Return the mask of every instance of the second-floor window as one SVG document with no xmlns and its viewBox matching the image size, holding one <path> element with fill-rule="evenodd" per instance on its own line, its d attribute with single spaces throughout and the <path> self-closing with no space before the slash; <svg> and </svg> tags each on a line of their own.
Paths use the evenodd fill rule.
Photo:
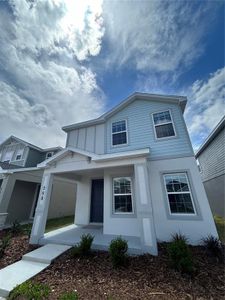
<svg viewBox="0 0 225 300">
<path fill-rule="evenodd" d="M 175 136 L 174 124 L 173 123 L 171 115 L 169 110 L 167 111 L 166 111 L 155 113 L 153 115 L 153 119 L 155 130 L 155 134 L 157 139 L 168 137 L 172 137 Z"/>
<path fill-rule="evenodd" d="M 15 160 L 21 160 L 22 159 L 24 150 L 23 149 L 19 149 L 18 151 L 17 149 Z"/>
<path fill-rule="evenodd" d="M 123 121 L 113 122 L 112 125 L 112 144 L 113 146 L 127 144 L 127 127 L 126 120 L 121 120 Z"/>
<path fill-rule="evenodd" d="M 54 152 L 47 152 L 46 157 L 46 159 L 51 158 L 54 154 Z"/>
</svg>

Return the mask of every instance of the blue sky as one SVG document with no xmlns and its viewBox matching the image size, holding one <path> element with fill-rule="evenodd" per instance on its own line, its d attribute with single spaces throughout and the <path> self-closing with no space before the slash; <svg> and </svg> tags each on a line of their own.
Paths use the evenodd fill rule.
<svg viewBox="0 0 225 300">
<path fill-rule="evenodd" d="M 0 2 L 0 142 L 12 134 L 39 146 L 48 147 L 58 145 L 65 146 L 65 133 L 61 130 L 62 126 L 96 117 L 115 105 L 135 91 L 153 93 L 187 95 L 188 101 L 185 117 L 194 148 L 197 149 L 225 113 L 224 27 L 224 1 L 98 1 L 48 0 L 42 1 L 10 0 Z"/>
</svg>

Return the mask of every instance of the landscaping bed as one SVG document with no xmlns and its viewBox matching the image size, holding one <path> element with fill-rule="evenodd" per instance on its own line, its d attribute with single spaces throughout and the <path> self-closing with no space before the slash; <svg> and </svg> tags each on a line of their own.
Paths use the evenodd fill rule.
<svg viewBox="0 0 225 300">
<path fill-rule="evenodd" d="M 164 244 L 160 246 L 159 256 L 144 255 L 136 257 L 130 257 L 128 266 L 117 269 L 113 269 L 110 259 L 109 254 L 105 252 L 93 252 L 90 257 L 82 258 L 72 258 L 70 250 L 57 259 L 51 266 L 31 280 L 35 283 L 39 283 L 48 285 L 51 291 L 48 299 L 58 299 L 59 295 L 66 291 L 77 291 L 79 299 L 106 299 L 110 300 L 123 299 L 218 299 L 224 299 L 225 291 L 225 287 L 224 264 L 209 256 L 202 247 L 191 247 L 191 251 L 193 255 L 195 264 L 196 271 L 193 276 L 182 274 L 170 268 L 168 258 Z"/>
<path fill-rule="evenodd" d="M 1 269 L 21 259 L 23 255 L 35 249 L 36 247 L 29 245 L 29 238 L 27 234 L 18 234 L 20 235 L 13 236 L 10 238 L 8 246 L 6 247 L 4 256 L 0 259 L 0 269 Z M 11 231 L 7 230 L 4 230 L 0 231 L 0 239 L 9 235 Z"/>
</svg>

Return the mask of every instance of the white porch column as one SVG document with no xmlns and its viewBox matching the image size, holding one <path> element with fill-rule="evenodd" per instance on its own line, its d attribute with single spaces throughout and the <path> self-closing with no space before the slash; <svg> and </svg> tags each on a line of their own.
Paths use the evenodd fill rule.
<svg viewBox="0 0 225 300">
<path fill-rule="evenodd" d="M 8 209 L 8 207 L 12 194 L 15 184 L 15 179 L 13 175 L 11 174 L 7 174 L 5 175 L 4 175 L 2 183 L 0 189 L 0 213 L 7 213 Z M 6 218 L 5 217 L 4 224 L 6 220 Z M 5 225 L 3 224 L 2 224 L 0 225 Z"/>
<path fill-rule="evenodd" d="M 153 256 L 158 254 L 157 244 L 153 214 L 151 198 L 149 186 L 149 178 L 148 174 L 147 163 L 142 163 L 134 165 L 135 177 L 135 187 L 136 197 L 137 213 L 137 217 L 139 220 L 141 236 L 142 248 L 143 250 L 152 254 Z"/>
<path fill-rule="evenodd" d="M 40 238 L 43 237 L 45 229 L 49 206 L 52 189 L 53 178 L 53 174 L 48 174 L 44 173 L 42 180 L 40 192 L 39 196 L 36 210 L 30 239 L 30 243 L 33 244 L 38 244 Z"/>
</svg>

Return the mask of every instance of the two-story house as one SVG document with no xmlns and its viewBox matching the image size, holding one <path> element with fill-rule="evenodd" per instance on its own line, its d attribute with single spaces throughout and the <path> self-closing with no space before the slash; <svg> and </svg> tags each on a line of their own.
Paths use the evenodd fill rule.
<svg viewBox="0 0 225 300">
<path fill-rule="evenodd" d="M 40 189 L 40 184 L 42 180 L 43 170 L 37 167 L 38 164 L 58 153 L 63 150 L 61 147 L 57 147 L 45 149 L 35 146 L 14 136 L 11 136 L 0 145 L 0 227 L 9 225 L 15 221 L 23 222 L 32 221 L 34 214 Z M 50 208 L 48 214 L 48 218 L 52 218 L 60 216 L 70 215 L 74 215 L 75 188 L 74 184 L 65 179 L 55 178 L 54 187 L 52 191 L 52 198 Z M 67 191 L 69 191 L 68 196 L 64 197 Z"/>
<path fill-rule="evenodd" d="M 210 134 L 201 146 L 196 153 L 196 158 L 199 163 L 200 172 L 201 176 L 206 192 L 212 212 L 216 215 L 223 217 L 225 217 L 225 116 L 224 116 Z"/>
<path fill-rule="evenodd" d="M 81 233 L 90 232 L 95 236 L 94 247 L 99 248 L 106 248 L 113 237 L 120 235 L 127 239 L 130 252 L 148 252 L 157 255 L 157 242 L 170 240 L 172 234 L 180 232 L 188 237 L 190 244 L 199 244 L 202 237 L 211 234 L 217 237 L 217 232 L 195 159 L 192 147 L 183 116 L 187 100 L 186 97 L 135 93 L 108 112 L 96 119 L 63 127 L 67 135 L 66 148 L 48 160 L 41 163 L 39 167 L 45 168 L 36 212 L 30 242 L 42 244 L 52 242 L 67 244 L 73 244 L 78 241 Z M 58 232 L 44 235 L 45 224 L 48 211 L 52 183 L 55 176 L 59 176 L 72 179 L 77 185 L 75 216 L 75 224 Z"/>
</svg>

